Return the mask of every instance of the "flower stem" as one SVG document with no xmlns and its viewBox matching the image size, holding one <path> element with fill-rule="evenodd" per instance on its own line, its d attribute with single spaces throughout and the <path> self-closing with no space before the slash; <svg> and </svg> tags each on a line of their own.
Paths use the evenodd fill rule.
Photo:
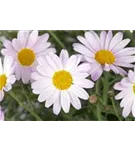
<svg viewBox="0 0 135 150">
<path fill-rule="evenodd" d="M 49 30 L 48 29 L 48 33 L 50 33 L 50 34 L 55 40 L 62 48 L 66 48 L 65 47 L 63 43 L 61 41 L 56 35 L 53 31 Z"/>
<path fill-rule="evenodd" d="M 97 110 L 97 115 L 98 121 L 99 121 L 103 120 L 101 118 L 101 113 L 99 101 L 99 94 L 100 96 L 99 92 L 100 80 L 100 79 L 96 81 L 96 86 L 95 84 L 97 99 L 98 97 Z"/>
<path fill-rule="evenodd" d="M 13 100 L 16 100 L 18 104 L 31 114 L 37 121 L 42 121 L 42 120 L 34 111 L 30 109 L 24 104 L 23 103 L 20 99 L 19 100 L 12 91 L 11 91 L 7 93 L 15 99 Z"/>
<path fill-rule="evenodd" d="M 118 112 L 117 111 L 115 104 L 115 103 L 112 97 L 110 98 L 114 109 L 115 113 L 119 120 L 120 122 L 121 120 L 121 119 Z"/>
<path fill-rule="evenodd" d="M 103 85 L 104 83 L 103 94 L 103 100 L 105 105 L 107 105 L 108 100 L 108 96 L 109 84 L 108 77 L 109 79 L 108 74 L 108 72 L 104 72 L 104 81 Z"/>
</svg>

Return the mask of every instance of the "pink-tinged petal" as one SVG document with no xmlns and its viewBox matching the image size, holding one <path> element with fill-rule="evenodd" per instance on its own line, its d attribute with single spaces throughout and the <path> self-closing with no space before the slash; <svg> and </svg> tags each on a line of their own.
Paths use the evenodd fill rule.
<svg viewBox="0 0 135 150">
<path fill-rule="evenodd" d="M 116 65 L 117 62 L 130 63 L 134 63 L 135 61 L 135 56 L 126 56 L 124 57 L 116 58 L 115 63 Z"/>
<path fill-rule="evenodd" d="M 30 81 L 31 77 L 31 71 L 30 67 L 24 67 L 20 70 L 22 71 L 21 74 L 22 80 L 24 84 L 26 84 Z"/>
<path fill-rule="evenodd" d="M 17 64 L 15 70 L 15 75 L 17 80 L 20 80 L 21 78 L 22 67 L 19 67 L 21 66 Z"/>
<path fill-rule="evenodd" d="M 119 74 L 119 70 L 117 69 L 115 65 L 110 65 L 110 69 L 116 74 Z"/>
<path fill-rule="evenodd" d="M 105 45 L 105 49 L 108 50 L 109 50 L 109 46 L 113 36 L 112 31 L 108 31 L 108 33 L 106 37 Z"/>
<path fill-rule="evenodd" d="M 3 100 L 4 96 L 4 91 L 2 90 L 0 90 L 0 102 Z"/>
<path fill-rule="evenodd" d="M 25 45 L 29 48 L 32 48 L 37 41 L 38 39 L 38 31 L 32 31 L 29 36 L 27 43 L 27 45 Z"/>
<path fill-rule="evenodd" d="M 26 47 L 27 42 L 30 34 L 30 31 L 19 31 L 17 35 L 17 38 L 20 42 L 22 46 L 22 47 Z"/>
<path fill-rule="evenodd" d="M 94 53 L 86 47 L 83 45 L 78 43 L 74 43 L 73 45 L 73 49 L 77 52 L 82 54 L 86 56 L 93 57 L 94 57 Z"/>
<path fill-rule="evenodd" d="M 132 106 L 132 113 L 135 118 L 135 98 L 134 98 Z"/>
<path fill-rule="evenodd" d="M 129 63 L 126 63 L 122 61 L 123 62 L 115 62 L 114 65 L 123 67 L 128 68 L 133 68 L 134 65 Z"/>
<path fill-rule="evenodd" d="M 113 53 L 119 52 L 117 51 L 121 50 L 126 46 L 127 46 L 130 41 L 130 39 L 125 39 L 123 40 L 113 48 L 112 52 L 113 50 Z"/>
<path fill-rule="evenodd" d="M 92 74 L 93 72 L 98 71 L 98 70 L 101 66 L 102 65 L 96 62 L 92 64 L 91 63 L 91 68 L 89 72 L 89 74 Z"/>
<path fill-rule="evenodd" d="M 128 75 L 129 78 L 131 82 L 135 83 L 135 73 L 133 71 L 129 70 Z"/>
<path fill-rule="evenodd" d="M 117 70 L 118 70 L 120 75 L 123 76 L 127 75 L 127 72 L 123 69 L 120 67 L 116 66 Z"/>
<path fill-rule="evenodd" d="M 98 50 L 100 50 L 100 40 L 96 33 L 93 31 L 88 31 L 90 32 L 87 32 L 86 31 L 85 36 L 89 44 L 93 49 L 97 51 Z"/>
<path fill-rule="evenodd" d="M 16 52 L 14 50 L 10 49 L 11 50 L 7 49 L 2 49 L 1 52 L 4 56 L 10 56 L 15 57 L 16 56 Z"/>
<path fill-rule="evenodd" d="M 88 41 L 83 37 L 82 36 L 78 36 L 77 39 L 85 46 L 89 49 L 94 52 L 93 48 L 89 45 Z"/>
<path fill-rule="evenodd" d="M 135 48 L 133 47 L 129 47 L 131 48 L 125 48 L 119 51 L 114 53 L 115 55 L 115 57 L 120 58 L 120 57 L 129 56 L 135 54 Z"/>
<path fill-rule="evenodd" d="M 115 34 L 111 41 L 109 46 L 109 50 L 112 50 L 116 45 L 122 41 L 123 37 L 123 33 L 121 32 L 117 32 L 119 33 Z"/>
<path fill-rule="evenodd" d="M 3 67 L 1 57 L 0 58 L 0 74 L 3 74 Z"/>
<path fill-rule="evenodd" d="M 113 88 L 116 90 L 119 90 L 120 91 L 124 89 L 124 88 L 121 84 L 121 82 L 119 82 L 115 84 Z"/>
<path fill-rule="evenodd" d="M 15 50 L 18 51 L 22 49 L 23 48 L 19 40 L 17 39 L 13 39 L 12 42 L 12 44 Z"/>
<path fill-rule="evenodd" d="M 84 56 L 84 60 L 85 60 L 91 64 L 97 63 L 97 62 L 93 56 L 93 58 L 91 57 Z"/>
<path fill-rule="evenodd" d="M 47 41 L 49 38 L 49 34 L 47 33 L 43 35 L 38 37 L 37 42 L 33 45 L 33 49 L 38 53 L 39 53 L 46 50 L 51 44 L 48 42 Z"/>
<path fill-rule="evenodd" d="M 104 70 L 108 72 L 110 71 L 110 65 L 106 64 L 104 66 Z"/>
<path fill-rule="evenodd" d="M 106 31 L 102 31 L 100 35 L 100 42 L 101 46 L 100 44 L 101 49 L 104 49 L 105 47 L 105 43 L 107 34 Z"/>
<path fill-rule="evenodd" d="M 94 71 L 91 75 L 92 80 L 94 81 L 98 80 L 101 76 L 103 72 L 103 69 L 101 65 L 97 70 Z"/>
</svg>

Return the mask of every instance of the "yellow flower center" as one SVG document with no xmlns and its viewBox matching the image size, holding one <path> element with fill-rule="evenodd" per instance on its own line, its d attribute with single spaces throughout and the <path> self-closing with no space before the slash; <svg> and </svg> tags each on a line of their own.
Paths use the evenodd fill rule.
<svg viewBox="0 0 135 150">
<path fill-rule="evenodd" d="M 133 86 L 133 91 L 135 94 L 135 83 Z"/>
<path fill-rule="evenodd" d="M 2 89 L 6 84 L 7 78 L 5 74 L 1 74 L 3 75 L 0 75 L 0 90 L 2 90 Z"/>
<path fill-rule="evenodd" d="M 28 48 L 23 48 L 25 49 L 21 49 L 18 53 L 18 59 L 21 65 L 24 66 L 31 66 L 35 60 L 35 53 L 33 52 L 34 51 Z"/>
<path fill-rule="evenodd" d="M 96 51 L 95 58 L 97 61 L 98 62 L 103 65 L 108 64 L 113 64 L 115 62 L 115 58 L 114 54 L 110 51 L 106 50 L 99 50 L 97 53 Z"/>
<path fill-rule="evenodd" d="M 56 88 L 60 90 L 65 90 L 69 88 L 72 84 L 73 79 L 72 78 L 71 74 L 69 72 L 62 70 L 61 71 L 55 72 L 55 73 L 52 79 L 53 79 L 53 83 Z"/>
</svg>

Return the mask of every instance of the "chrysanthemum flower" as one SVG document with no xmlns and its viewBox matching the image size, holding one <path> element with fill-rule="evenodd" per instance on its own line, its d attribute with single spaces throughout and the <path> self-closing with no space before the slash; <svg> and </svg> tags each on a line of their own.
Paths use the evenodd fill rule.
<svg viewBox="0 0 135 150">
<path fill-rule="evenodd" d="M 113 36 L 112 31 L 108 31 L 108 33 L 104 31 L 101 32 L 100 37 L 93 31 L 90 31 L 85 33 L 85 38 L 81 36 L 78 36 L 77 39 L 83 44 L 77 43 L 73 44 L 73 46 L 74 50 L 84 55 L 85 60 L 91 64 L 91 69 L 89 73 L 91 74 L 91 78 L 95 81 L 99 79 L 103 72 L 103 70 L 108 71 L 112 70 L 114 72 L 123 76 L 126 74 L 127 74 L 126 71 L 121 68 L 122 67 L 132 68 L 133 66 L 131 63 L 135 62 L 135 56 L 131 56 L 134 54 L 135 54 L 135 48 L 129 47 L 131 48 L 125 48 L 125 47 L 130 41 L 130 39 L 126 39 L 122 40 L 123 38 L 123 33 L 121 32 L 119 32 Z"/>
<path fill-rule="evenodd" d="M 4 97 L 4 91 L 8 91 L 11 90 L 12 86 L 16 80 L 15 75 L 13 75 L 14 71 L 15 65 L 12 58 L 10 57 L 4 59 L 4 63 L 2 66 L 2 62 L 0 57 L 0 101 L 2 101 Z"/>
<path fill-rule="evenodd" d="M 35 68 L 37 64 L 37 58 L 42 56 L 48 54 L 48 52 L 52 52 L 55 53 L 55 49 L 53 48 L 49 48 L 51 44 L 48 42 L 47 41 L 49 37 L 49 33 L 48 35 L 47 33 L 41 36 L 38 36 L 38 31 L 31 31 L 33 32 L 27 31 L 19 31 L 17 35 L 17 40 L 16 38 L 12 40 L 12 42 L 5 40 L 3 44 L 4 44 L 5 48 L 3 49 L 2 50 L 2 54 L 6 56 L 11 56 L 13 57 L 15 62 L 17 62 L 16 68 L 15 69 L 15 73 L 17 80 L 18 80 L 22 79 L 23 83 L 27 84 L 30 80 L 31 73 Z"/>
<path fill-rule="evenodd" d="M 118 90 L 119 91 L 121 92 L 119 93 L 115 96 L 116 101 L 117 100 L 123 99 L 122 100 L 121 102 L 120 105 L 123 109 L 123 116 L 126 117 L 130 114 L 131 110 L 133 115 L 135 118 L 135 70 L 134 68 L 134 72 L 130 70 L 128 73 L 128 77 L 123 78 L 122 80 L 114 85 L 114 89 Z"/>
<path fill-rule="evenodd" d="M 32 85 L 33 93 L 38 94 L 39 94 L 38 101 L 41 102 L 47 101 L 45 103 L 45 107 L 49 108 L 52 104 L 53 106 L 53 111 L 56 115 L 60 113 L 61 108 L 63 109 L 65 113 L 68 113 L 70 108 L 70 103 L 77 109 L 81 109 L 81 104 L 79 98 L 86 100 L 90 97 L 89 96 L 88 93 L 82 88 L 91 88 L 95 85 L 94 84 L 93 82 L 85 78 L 89 76 L 90 75 L 86 72 L 89 70 L 89 64 L 87 63 L 80 64 L 81 58 L 81 56 L 77 55 L 72 55 L 70 58 L 66 50 L 62 50 L 59 57 L 56 55 L 48 56 L 47 55 L 45 59 L 40 59 L 39 61 L 39 65 L 37 68 L 38 72 L 36 72 L 32 73 L 32 77 L 35 81 Z"/>
<path fill-rule="evenodd" d="M 4 121 L 4 113 L 1 108 L 1 105 L 0 107 L 0 121 Z"/>
</svg>

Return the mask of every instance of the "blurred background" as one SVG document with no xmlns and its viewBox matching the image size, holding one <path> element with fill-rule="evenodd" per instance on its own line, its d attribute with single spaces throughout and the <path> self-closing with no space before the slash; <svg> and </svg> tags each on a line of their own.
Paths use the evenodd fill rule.
<svg viewBox="0 0 135 150">
<path fill-rule="evenodd" d="M 116 76 L 113 72 L 109 72 L 108 75 L 109 76 L 108 81 L 109 79 L 108 85 L 104 84 L 104 73 L 102 76 L 99 81 L 97 81 L 94 88 L 90 90 L 87 90 L 90 96 L 88 101 L 85 101 L 81 100 L 82 105 L 82 109 L 78 110 L 74 109 L 71 105 L 70 112 L 71 113 L 65 114 L 63 111 L 57 116 L 53 114 L 52 107 L 48 108 L 45 108 L 44 103 L 39 103 L 37 100 L 37 96 L 32 93 L 30 84 L 26 85 L 23 85 L 20 80 L 14 84 L 12 89 L 13 95 L 9 95 L 11 94 L 6 92 L 4 100 L 0 103 L 5 113 L 5 120 L 10 121 L 32 121 L 36 120 L 53 121 L 95 121 L 99 120 L 106 121 L 121 121 L 130 121 L 135 119 L 131 115 L 125 119 L 125 118 L 122 117 L 122 110 L 119 105 L 120 101 L 114 101 L 114 95 L 118 94 L 113 89 L 113 85 L 121 79 L 121 76 L 117 75 Z M 71 55 L 76 53 L 72 48 L 72 44 L 77 41 L 76 37 L 79 35 L 83 36 L 85 31 L 82 30 L 78 31 L 69 31 L 63 30 L 65 31 L 40 31 L 40 34 L 49 33 L 50 35 L 49 41 L 52 43 L 52 47 L 55 47 L 58 55 L 63 48 L 67 49 L 70 54 Z M 4 31 L 0 31 L 0 49 L 4 47 L 3 46 L 2 42 L 6 39 L 7 39 L 11 40 L 17 36 L 17 31 L 9 31 L 11 30 L 6 31 L 2 30 Z M 135 31 L 129 31 L 125 30 L 121 32 L 125 33 L 124 34 L 124 38 L 129 38 L 132 40 L 131 41 L 128 46 L 135 46 Z M 108 98 L 107 104 L 104 104 L 102 98 L 105 93 L 105 91 Z M 99 34 L 101 32 L 99 31 L 94 31 Z M 114 34 L 119 31 L 113 31 Z M 107 92 L 106 90 L 106 85 L 108 88 Z M 17 99 L 21 102 L 17 102 L 16 98 Z"/>
</svg>

